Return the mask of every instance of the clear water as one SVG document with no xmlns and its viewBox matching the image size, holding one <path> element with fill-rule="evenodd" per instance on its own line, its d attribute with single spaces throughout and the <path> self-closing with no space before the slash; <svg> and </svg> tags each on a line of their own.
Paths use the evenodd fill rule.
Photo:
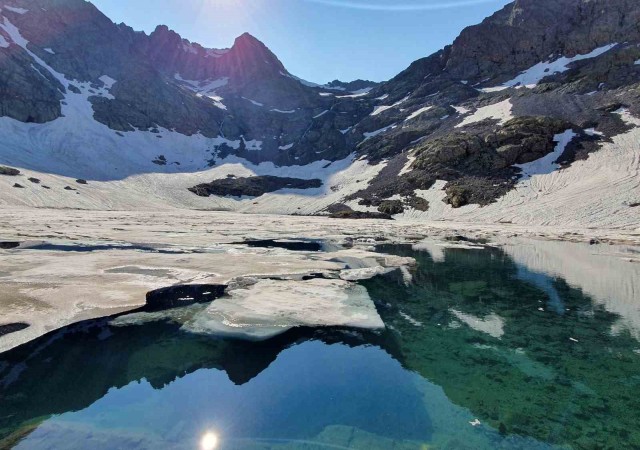
<svg viewBox="0 0 640 450">
<path fill-rule="evenodd" d="M 215 432 L 219 449 L 532 449 L 547 448 L 614 449 L 640 449 L 640 345 L 631 320 L 640 307 L 632 304 L 629 317 L 613 312 L 629 291 L 611 292 L 607 304 L 560 277 L 518 263 L 500 249 L 446 249 L 436 258 L 405 246 L 386 246 L 380 250 L 418 259 L 413 285 L 406 285 L 400 276 L 374 279 L 364 282 L 388 328 L 383 334 L 340 329 L 295 330 L 264 343 L 228 341 L 180 332 L 177 325 L 162 322 L 128 327 L 110 327 L 107 320 L 87 322 L 67 329 L 0 356 L 0 448 L 43 449 L 200 449 L 203 436 Z"/>
</svg>

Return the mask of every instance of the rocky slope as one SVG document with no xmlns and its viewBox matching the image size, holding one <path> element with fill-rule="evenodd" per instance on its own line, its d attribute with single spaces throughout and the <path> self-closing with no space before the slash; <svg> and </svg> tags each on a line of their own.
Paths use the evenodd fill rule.
<svg viewBox="0 0 640 450">
<path fill-rule="evenodd" d="M 0 132 L 7 138 L 0 142 L 0 164 L 19 169 L 27 176 L 45 180 L 36 187 L 27 181 L 23 193 L 9 187 L 17 181 L 0 176 L 0 203 L 91 208 L 168 206 L 264 212 L 355 215 L 376 214 L 437 219 L 567 222 L 579 217 L 579 224 L 599 223 L 626 226 L 638 221 L 635 206 L 640 202 L 637 131 L 640 101 L 640 3 L 629 0 L 517 0 L 477 25 L 465 29 L 452 45 L 420 60 L 386 83 L 334 81 L 323 87 L 294 77 L 265 45 L 246 33 L 227 50 L 208 49 L 186 40 L 163 25 L 149 35 L 113 23 L 84 0 L 12 0 L 0 4 Z M 86 178 L 90 181 L 72 196 L 59 190 L 69 179 Z M 523 204 L 543 212 L 537 219 L 525 214 Z M 284 179 L 263 189 L 264 180 Z M 578 210 L 564 207 L 569 198 Z M 602 167 L 611 169 L 602 179 Z"/>
</svg>

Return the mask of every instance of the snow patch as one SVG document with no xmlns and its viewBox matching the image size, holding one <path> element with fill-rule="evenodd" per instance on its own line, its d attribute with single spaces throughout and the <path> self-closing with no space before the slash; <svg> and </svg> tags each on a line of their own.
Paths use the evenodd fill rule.
<svg viewBox="0 0 640 450">
<path fill-rule="evenodd" d="M 259 107 L 263 107 L 264 105 L 264 104 L 248 98 L 244 97 L 241 97 L 244 99 L 248 101 L 254 105 Z"/>
<path fill-rule="evenodd" d="M 373 88 L 365 88 L 355 91 L 348 95 L 339 96 L 335 97 L 339 99 L 348 98 L 357 98 L 367 96 L 372 89 Z"/>
<path fill-rule="evenodd" d="M 177 72 L 174 76 L 175 79 L 185 85 L 191 90 L 198 93 L 205 94 L 209 94 L 215 92 L 216 89 L 223 87 L 227 85 L 229 81 L 229 77 L 223 77 L 218 79 L 212 80 L 191 80 L 183 79 Z"/>
<path fill-rule="evenodd" d="M 414 156 L 408 156 L 408 161 L 399 173 L 398 176 L 400 177 L 409 173 L 412 171 L 412 166 L 415 161 L 417 158 Z"/>
<path fill-rule="evenodd" d="M 104 84 L 105 88 L 105 89 L 110 90 L 117 81 L 114 79 L 106 75 L 104 75 L 98 78 Z"/>
<path fill-rule="evenodd" d="M 397 124 L 393 124 L 375 131 L 362 133 L 364 134 L 365 139 L 361 142 L 364 142 L 381 134 L 384 133 L 389 130 L 394 128 L 398 125 Z"/>
<path fill-rule="evenodd" d="M 509 98 L 501 102 L 479 108 L 471 115 L 467 117 L 459 124 L 454 128 L 459 128 L 488 119 L 494 119 L 499 120 L 499 124 L 503 124 L 513 118 L 512 111 L 512 104 Z"/>
<path fill-rule="evenodd" d="M 388 110 L 398 106 L 400 105 L 409 99 L 409 95 L 405 97 L 392 105 L 384 105 L 375 107 L 374 111 L 369 115 L 373 116 L 376 116 Z"/>
<path fill-rule="evenodd" d="M 245 144 L 247 150 L 252 151 L 258 151 L 262 150 L 262 146 L 263 142 L 258 140 L 252 140 L 248 141 L 243 138 L 242 139 Z"/>
<path fill-rule="evenodd" d="M 589 53 L 575 56 L 570 58 L 566 57 L 561 57 L 553 61 L 542 62 L 537 64 L 523 72 L 511 81 L 504 83 L 504 87 L 524 86 L 529 88 L 534 87 L 544 78 L 548 76 L 564 72 L 568 70 L 571 63 L 578 61 L 597 57 L 607 52 L 619 44 L 613 43 L 596 49 Z"/>
<path fill-rule="evenodd" d="M 595 128 L 587 128 L 589 129 L 584 129 L 584 131 L 587 135 L 592 136 L 603 136 L 605 135 L 601 132 L 595 130 Z"/>
<path fill-rule="evenodd" d="M 22 15 L 28 12 L 29 12 L 29 10 L 22 8 L 9 6 L 5 5 L 4 8 L 9 11 Z"/>
<path fill-rule="evenodd" d="M 460 106 L 452 106 L 456 111 L 458 114 L 463 115 L 464 115 L 470 112 L 470 111 L 468 108 Z"/>
<path fill-rule="evenodd" d="M 432 106 L 428 106 L 419 109 L 406 118 L 404 122 L 409 121 L 432 109 L 434 107 Z"/>
<path fill-rule="evenodd" d="M 556 170 L 560 169 L 560 165 L 556 163 L 558 159 L 563 153 L 568 145 L 576 135 L 572 130 L 568 130 L 563 133 L 555 136 L 554 140 L 557 144 L 555 150 L 551 153 L 542 158 L 532 162 L 515 166 L 522 170 L 524 178 L 529 178 L 536 175 L 542 175 L 549 174 Z"/>
<path fill-rule="evenodd" d="M 53 55 L 57 54 L 50 48 L 44 48 L 43 50 L 46 52 L 51 54 Z"/>
</svg>

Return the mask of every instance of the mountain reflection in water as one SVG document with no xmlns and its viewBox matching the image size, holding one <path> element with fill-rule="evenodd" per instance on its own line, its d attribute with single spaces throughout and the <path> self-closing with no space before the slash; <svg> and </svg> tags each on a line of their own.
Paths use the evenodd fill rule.
<svg viewBox="0 0 640 450">
<path fill-rule="evenodd" d="M 221 449 L 357 448 L 368 449 L 481 448 L 640 448 L 636 419 L 640 413 L 640 398 L 633 394 L 640 386 L 640 350 L 633 317 L 625 316 L 612 291 L 597 299 L 595 284 L 583 290 L 568 268 L 569 285 L 557 267 L 545 269 L 539 257 L 531 264 L 522 252 L 511 257 L 512 248 L 455 249 L 442 247 L 435 251 L 417 251 L 408 246 L 381 246 L 382 251 L 418 259 L 418 265 L 408 286 L 401 276 L 380 277 L 364 282 L 388 328 L 382 333 L 345 329 L 296 329 L 265 342 L 243 342 L 189 334 L 170 321 L 112 328 L 107 318 L 71 326 L 0 356 L 0 448 L 198 448 L 203 435 L 214 429 Z M 638 283 L 637 264 L 625 267 Z M 620 298 L 632 289 L 626 284 Z"/>
</svg>

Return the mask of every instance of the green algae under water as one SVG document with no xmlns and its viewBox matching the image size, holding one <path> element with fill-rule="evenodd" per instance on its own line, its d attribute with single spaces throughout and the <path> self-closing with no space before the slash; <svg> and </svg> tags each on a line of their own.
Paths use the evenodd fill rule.
<svg viewBox="0 0 640 450">
<path fill-rule="evenodd" d="M 619 325 L 629 318 L 606 310 L 603 302 L 557 276 L 519 264 L 503 250 L 446 248 L 436 257 L 429 252 L 398 245 L 380 247 L 380 251 L 417 258 L 412 284 L 395 275 L 363 281 L 388 328 L 381 334 L 349 329 L 296 329 L 265 342 L 255 343 L 218 339 L 181 332 L 176 324 L 166 321 L 126 327 L 111 327 L 107 319 L 83 323 L 52 334 L 0 356 L 0 449 L 199 449 L 207 431 L 217 434 L 219 449 L 542 449 L 546 448 L 613 449 L 640 448 L 640 344 L 632 327 Z M 615 303 L 616 291 L 607 300 Z"/>
</svg>

